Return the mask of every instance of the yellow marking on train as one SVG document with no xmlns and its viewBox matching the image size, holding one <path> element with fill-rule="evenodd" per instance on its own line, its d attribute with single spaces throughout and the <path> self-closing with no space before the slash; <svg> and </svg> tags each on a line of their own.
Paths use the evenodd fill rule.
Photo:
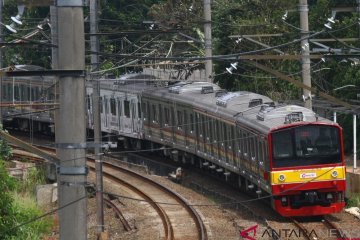
<svg viewBox="0 0 360 240">
<path fill-rule="evenodd" d="M 345 179 L 346 174 L 344 166 L 334 167 L 321 168 L 311 169 L 293 170 L 279 171 L 275 171 L 271 172 L 271 183 L 272 185 L 292 183 L 300 183 L 312 181 L 316 181 L 337 180 L 341 180 Z M 285 179 L 282 181 L 280 180 Z"/>
</svg>

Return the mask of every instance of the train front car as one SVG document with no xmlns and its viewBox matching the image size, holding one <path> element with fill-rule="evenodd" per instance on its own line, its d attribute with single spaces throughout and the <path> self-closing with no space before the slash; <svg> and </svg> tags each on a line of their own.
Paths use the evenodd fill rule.
<svg viewBox="0 0 360 240">
<path fill-rule="evenodd" d="M 272 189 L 273 199 L 272 203 L 275 210 L 284 216 L 309 216 L 329 214 L 339 212 L 345 207 L 344 197 L 346 184 L 345 181 L 345 171 L 343 151 L 343 144 L 342 129 L 336 124 L 329 122 L 311 122 L 297 121 L 272 130 L 269 135 L 271 177 L 270 178 Z"/>
</svg>

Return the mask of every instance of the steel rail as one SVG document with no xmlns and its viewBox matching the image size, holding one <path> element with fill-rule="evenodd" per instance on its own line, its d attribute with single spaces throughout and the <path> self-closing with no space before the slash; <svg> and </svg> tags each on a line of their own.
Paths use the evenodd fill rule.
<svg viewBox="0 0 360 240">
<path fill-rule="evenodd" d="M 162 221 L 164 227 L 165 235 L 165 239 L 172 240 L 174 239 L 174 234 L 172 226 L 170 220 L 168 216 L 159 204 L 158 204 L 147 194 L 142 191 L 138 188 L 123 180 L 111 174 L 104 171 L 103 176 L 120 184 L 125 186 L 135 192 L 140 196 L 154 208 L 158 214 Z M 93 166 L 88 165 L 89 169 L 95 171 L 95 167 Z M 109 163 L 108 167 L 118 170 L 119 169 L 112 167 Z M 94 160 L 88 158 L 88 162 L 94 162 Z"/>
<path fill-rule="evenodd" d="M 112 208 L 117 217 L 118 217 L 123 225 L 125 230 L 127 231 L 131 231 L 132 229 L 130 225 L 120 210 L 115 204 L 111 202 L 111 200 L 104 198 L 104 204 L 107 205 Z"/>
</svg>

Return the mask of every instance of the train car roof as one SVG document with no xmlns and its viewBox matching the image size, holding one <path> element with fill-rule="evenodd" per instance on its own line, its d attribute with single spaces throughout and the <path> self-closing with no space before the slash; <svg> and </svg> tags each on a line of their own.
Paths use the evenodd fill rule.
<svg viewBox="0 0 360 240">
<path fill-rule="evenodd" d="M 297 122 L 314 122 L 319 121 L 331 123 L 331 121 L 317 116 L 313 111 L 301 106 L 293 105 L 283 105 L 275 103 L 269 97 L 255 93 L 245 91 L 231 92 L 226 92 L 215 84 L 206 82 L 180 82 L 166 88 L 162 88 L 145 92 L 145 96 L 156 96 L 168 101 L 176 101 L 185 104 L 192 105 L 198 110 L 206 112 L 210 112 L 220 117 L 235 121 L 237 124 L 252 128 L 267 134 L 271 129 L 275 129 L 286 124 Z"/>
<path fill-rule="evenodd" d="M 102 89 L 123 91 L 142 95 L 151 98 L 156 98 L 169 103 L 175 103 L 187 106 L 193 106 L 196 111 L 208 113 L 246 127 L 251 128 L 264 133 L 268 133 L 271 129 L 275 129 L 286 124 L 297 122 L 312 122 L 319 121 L 331 123 L 331 121 L 317 116 L 313 111 L 301 106 L 293 105 L 283 105 L 272 102 L 274 101 L 266 96 L 246 91 L 228 92 L 222 89 L 217 84 L 206 82 L 177 82 L 167 86 L 162 82 L 150 75 L 140 74 L 128 74 L 117 79 L 105 80 L 101 80 L 101 87 Z"/>
</svg>

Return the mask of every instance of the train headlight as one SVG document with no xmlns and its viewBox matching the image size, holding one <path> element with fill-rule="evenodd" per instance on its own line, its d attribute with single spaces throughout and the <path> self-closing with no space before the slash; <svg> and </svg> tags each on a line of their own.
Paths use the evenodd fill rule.
<svg viewBox="0 0 360 240">
<path fill-rule="evenodd" d="M 338 177 L 338 173 L 335 169 L 334 171 L 332 171 L 331 175 L 333 178 L 337 178 Z"/>
<path fill-rule="evenodd" d="M 281 180 L 281 182 L 285 181 L 286 177 L 285 179 L 285 175 L 281 174 L 280 174 L 278 178 L 280 182 Z"/>
<path fill-rule="evenodd" d="M 284 207 L 288 205 L 288 201 L 287 197 L 283 196 L 281 199 L 281 203 L 283 207 L 284 205 Z"/>
<path fill-rule="evenodd" d="M 333 200 L 333 196 L 332 193 L 327 193 L 326 195 L 326 199 L 330 201 Z"/>
</svg>

